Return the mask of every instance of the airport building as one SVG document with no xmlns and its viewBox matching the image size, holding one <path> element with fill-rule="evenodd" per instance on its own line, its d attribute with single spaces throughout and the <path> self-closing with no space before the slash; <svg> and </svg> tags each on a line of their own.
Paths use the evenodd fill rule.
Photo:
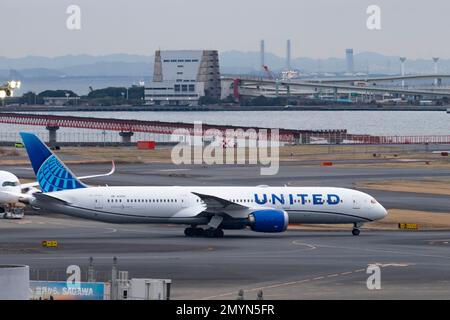
<svg viewBox="0 0 450 320">
<path fill-rule="evenodd" d="M 206 96 L 213 98 L 220 99 L 221 95 L 221 87 L 219 63 L 218 51 L 214 50 L 187 50 L 163 51 L 157 50 L 155 56 L 153 82 L 146 85 L 145 92 L 145 96 L 146 104 L 169 105 L 198 105 L 199 97 Z"/>
</svg>

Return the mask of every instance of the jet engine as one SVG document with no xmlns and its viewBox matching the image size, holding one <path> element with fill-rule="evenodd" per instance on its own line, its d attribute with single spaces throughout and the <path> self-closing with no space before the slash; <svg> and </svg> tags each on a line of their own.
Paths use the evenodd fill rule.
<svg viewBox="0 0 450 320">
<path fill-rule="evenodd" d="M 261 209 L 263 210 L 258 210 L 251 213 L 248 218 L 250 227 L 253 231 L 257 232 L 274 233 L 283 232 L 287 229 L 289 221 L 288 214 L 284 211 L 280 210 L 268 209 Z"/>
</svg>

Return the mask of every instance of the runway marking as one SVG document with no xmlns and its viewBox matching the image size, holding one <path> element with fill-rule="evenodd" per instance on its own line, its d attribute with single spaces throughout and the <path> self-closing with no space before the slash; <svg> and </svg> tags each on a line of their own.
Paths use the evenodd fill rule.
<svg viewBox="0 0 450 320">
<path fill-rule="evenodd" d="M 253 288 L 244 290 L 244 292 L 252 292 L 262 290 L 272 289 L 281 287 L 288 286 L 305 283 L 313 281 L 317 281 L 322 280 L 326 278 L 330 278 L 339 276 L 340 275 L 336 273 L 334 274 L 320 276 L 313 278 L 309 278 L 296 281 L 285 282 L 283 283 L 278 283 L 270 285 Z M 220 297 L 224 297 L 236 294 L 237 290 L 236 292 L 230 292 L 208 297 L 201 298 L 202 300 L 215 299 Z M 346 272 L 340 274 L 342 275 L 347 275 L 357 271 L 349 271 L 351 272 Z M 364 270 L 366 269 L 361 269 Z"/>
<path fill-rule="evenodd" d="M 310 250 L 314 250 L 322 247 L 323 248 L 331 248 L 340 249 L 357 250 L 371 252 L 376 252 L 389 253 L 407 255 L 425 257 L 450 259 L 450 256 L 444 256 L 424 254 L 416 253 L 401 251 L 390 250 L 378 249 L 363 248 L 353 247 L 333 246 L 329 245 L 322 245 L 299 242 L 297 241 L 299 240 L 294 240 L 291 244 L 306 246 L 310 248 Z M 434 241 L 432 240 L 426 240 L 429 241 Z"/>
<path fill-rule="evenodd" d="M 309 248 L 309 250 L 313 250 L 317 249 L 317 246 L 306 243 L 298 242 L 298 240 L 294 240 L 293 242 L 292 240 L 292 244 L 301 246 L 305 246 Z"/>
<path fill-rule="evenodd" d="M 337 277 L 340 275 L 336 273 L 337 274 L 333 274 L 326 276 L 329 278 L 333 277 Z"/>
<path fill-rule="evenodd" d="M 445 244 L 449 244 L 449 242 L 450 240 L 446 239 L 436 239 L 432 240 L 425 240 L 429 243 L 427 244 L 434 245 Z"/>
<path fill-rule="evenodd" d="M 327 245 L 309 244 L 312 246 L 319 248 L 343 249 L 354 251 L 355 250 L 356 250 L 368 252 L 377 252 L 394 254 L 401 255 L 407 255 L 419 257 L 426 257 L 435 258 L 450 259 L 450 255 L 443 256 L 439 255 L 425 254 L 418 253 L 405 251 L 390 250 L 380 249 L 373 249 L 367 248 L 353 247 L 337 246 Z"/>
<path fill-rule="evenodd" d="M 349 275 L 357 273 L 365 272 L 367 268 L 356 269 L 356 270 L 339 273 L 330 274 L 321 276 L 294 281 L 287 282 L 258 287 L 257 288 L 245 289 L 243 293 L 253 292 L 257 291 L 277 288 L 299 284 L 305 283 L 307 282 L 323 280 L 327 278 L 335 278 L 341 276 Z M 402 263 L 388 263 L 384 264 L 380 263 L 375 263 L 382 268 L 389 267 L 406 267 L 414 264 Z M 201 300 L 217 299 L 218 298 L 234 295 L 238 292 L 237 290 L 233 292 L 229 292 L 212 296 L 201 298 Z"/>
<path fill-rule="evenodd" d="M 406 267 L 415 265 L 415 263 L 382 263 L 373 263 L 381 268 L 392 267 Z"/>
<path fill-rule="evenodd" d="M 271 285 L 255 288 L 244 290 L 244 292 L 252 292 L 261 290 L 277 288 L 278 287 L 291 285 L 303 283 L 311 281 L 311 279 L 304 279 L 302 280 L 289 282 Z M 230 292 L 212 296 L 201 298 L 201 300 L 205 300 L 214 299 L 221 297 L 227 297 L 225 296 L 235 295 L 237 291 L 235 292 Z"/>
</svg>

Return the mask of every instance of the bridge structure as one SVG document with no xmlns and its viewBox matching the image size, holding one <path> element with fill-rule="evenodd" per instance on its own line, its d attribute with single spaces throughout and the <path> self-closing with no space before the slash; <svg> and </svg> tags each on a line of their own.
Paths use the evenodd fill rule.
<svg viewBox="0 0 450 320">
<path fill-rule="evenodd" d="M 258 127 L 248 127 L 207 124 L 192 123 L 150 121 L 107 118 L 99 118 L 15 113 L 0 113 L 0 123 L 16 125 L 45 127 L 49 132 L 49 144 L 54 146 L 57 142 L 57 131 L 61 128 L 74 128 L 107 131 L 116 131 L 121 136 L 124 143 L 131 143 L 131 137 L 138 132 L 167 135 L 188 136 L 199 136 L 206 138 L 219 135 L 225 139 L 230 138 L 237 139 L 241 138 L 263 140 L 275 139 L 283 143 L 296 144 L 372 144 L 385 145 L 408 144 L 450 144 L 450 135 L 408 136 L 380 136 L 348 133 L 346 129 L 314 130 L 288 129 L 281 129 Z"/>
<path fill-rule="evenodd" d="M 196 123 L 169 122 L 103 118 L 50 115 L 13 113 L 0 113 L 0 123 L 29 126 L 36 126 L 45 127 L 49 132 L 49 144 L 54 145 L 57 141 L 57 131 L 61 128 L 71 128 L 86 129 L 106 131 L 117 131 L 122 138 L 122 142 L 127 143 L 131 143 L 131 137 L 137 132 L 167 135 L 188 136 L 196 136 L 209 137 L 213 135 L 220 135 L 225 138 L 230 137 L 241 139 L 243 138 L 265 140 L 276 139 L 281 142 L 286 143 L 308 143 L 312 140 L 325 140 L 335 143 L 341 143 L 346 139 L 353 137 L 345 129 L 317 130 L 306 130 L 284 129 L 257 127 L 250 127 Z M 361 138 L 364 136 L 357 136 Z"/>
<path fill-rule="evenodd" d="M 434 74 L 432 75 L 418 75 L 396 76 L 354 78 L 326 79 L 305 79 L 301 80 L 295 79 L 269 79 L 261 77 L 251 77 L 247 76 L 235 77 L 224 77 L 223 80 L 233 82 L 233 95 L 237 100 L 242 96 L 256 96 L 261 95 L 274 96 L 283 95 L 287 96 L 302 95 L 310 95 L 323 90 L 329 91 L 336 95 L 338 92 L 345 93 L 357 93 L 367 95 L 373 95 L 377 94 L 381 95 L 388 94 L 411 96 L 419 98 L 427 97 L 442 98 L 450 99 L 450 88 L 437 86 L 433 88 L 408 87 L 385 86 L 377 84 L 402 80 L 417 80 L 438 79 L 439 81 L 443 79 L 450 79 L 450 74 Z"/>
</svg>

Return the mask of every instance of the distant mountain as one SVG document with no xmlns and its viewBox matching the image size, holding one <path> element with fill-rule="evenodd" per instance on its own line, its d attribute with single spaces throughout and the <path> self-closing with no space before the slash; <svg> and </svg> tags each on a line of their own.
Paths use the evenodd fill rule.
<svg viewBox="0 0 450 320">
<path fill-rule="evenodd" d="M 104 62 L 143 63 L 148 63 L 153 62 L 153 58 L 148 56 L 121 54 L 113 54 L 109 55 L 98 56 L 86 55 L 69 55 L 57 57 L 52 57 L 28 56 L 20 58 L 10 58 L 0 57 L 0 69 L 17 69 L 40 68 L 59 69 L 73 66 L 95 64 L 93 63 Z"/>
<path fill-rule="evenodd" d="M 115 76 L 125 76 L 148 77 L 153 74 L 153 64 L 148 62 L 107 62 L 103 61 L 91 64 L 81 65 L 77 65 L 63 68 L 59 70 L 67 76 L 75 76 L 79 77 L 83 76 L 87 77 L 102 76 L 108 77 Z"/>
<path fill-rule="evenodd" d="M 29 56 L 21 58 L 10 58 L 0 57 L 0 81 L 13 77 L 17 78 L 80 77 L 110 77 L 119 76 L 152 77 L 154 56 L 119 54 L 102 56 L 82 55 L 70 55 L 50 58 L 50 57 Z M 261 72 L 260 59 L 260 52 L 225 51 L 220 54 L 221 70 L 223 74 L 249 74 Z M 373 74 L 398 74 L 400 70 L 399 57 L 389 56 L 371 52 L 363 52 L 354 55 L 355 72 L 361 72 Z M 346 71 L 346 62 L 344 57 L 321 59 L 298 57 L 291 60 L 292 67 L 306 73 L 315 72 L 324 72 L 341 73 Z M 407 60 L 406 65 L 407 73 L 433 73 L 433 61 L 429 60 L 417 59 L 419 60 Z M 277 56 L 271 53 L 265 53 L 265 64 L 275 72 L 283 69 L 286 63 L 285 58 Z M 450 59 L 439 61 L 439 69 L 441 73 L 450 73 Z"/>
</svg>

